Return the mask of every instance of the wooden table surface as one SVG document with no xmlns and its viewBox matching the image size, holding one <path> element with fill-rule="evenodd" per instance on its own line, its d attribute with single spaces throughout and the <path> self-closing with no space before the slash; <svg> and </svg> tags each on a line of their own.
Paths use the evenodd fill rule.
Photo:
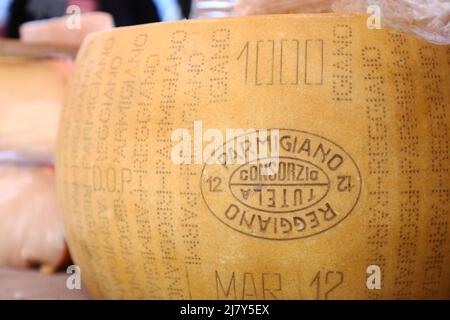
<svg viewBox="0 0 450 320">
<path fill-rule="evenodd" d="M 23 299 L 27 300 L 32 299 L 65 299 L 72 300 L 89 299 L 89 295 L 81 287 L 81 290 L 69 290 L 66 286 L 66 280 L 69 275 L 64 273 L 59 273 L 51 275 L 45 274 L 35 270 L 22 270 L 0 269 L 0 300 Z"/>
</svg>

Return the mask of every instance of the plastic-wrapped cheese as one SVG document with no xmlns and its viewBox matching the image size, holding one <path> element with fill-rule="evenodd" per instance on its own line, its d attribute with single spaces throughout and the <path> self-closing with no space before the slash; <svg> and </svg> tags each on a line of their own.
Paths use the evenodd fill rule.
<svg viewBox="0 0 450 320">
<path fill-rule="evenodd" d="M 374 15 L 370 22 L 370 26 L 378 23 L 385 28 L 389 28 L 418 36 L 437 44 L 450 44 L 450 2 L 446 1 L 436 0 L 425 1 L 419 0 L 379 0 L 375 1 L 371 0 L 280 0 L 276 1 L 268 0 L 237 0 L 233 9 L 233 15 L 239 16 L 273 14 L 296 13 L 325 13 L 329 12 L 344 13 L 370 13 Z"/>
<path fill-rule="evenodd" d="M 102 32 L 88 38 L 79 53 L 60 127 L 57 161 L 58 190 L 71 254 L 81 269 L 85 285 L 94 298 L 233 299 L 325 299 L 450 298 L 450 239 L 449 74 L 450 48 L 384 30 L 367 29 L 365 15 L 319 15 L 283 15 L 153 24 Z M 228 160 L 207 164 L 200 151 L 221 138 L 224 146 L 237 141 L 227 138 L 227 129 L 257 130 L 261 143 L 278 131 L 278 169 L 270 176 L 261 174 L 259 163 L 250 160 L 237 164 Z M 184 158 L 196 160 L 189 164 L 177 164 L 172 157 L 180 141 L 180 134 L 192 143 L 183 152 Z M 221 156 L 219 147 L 210 153 Z"/>
</svg>

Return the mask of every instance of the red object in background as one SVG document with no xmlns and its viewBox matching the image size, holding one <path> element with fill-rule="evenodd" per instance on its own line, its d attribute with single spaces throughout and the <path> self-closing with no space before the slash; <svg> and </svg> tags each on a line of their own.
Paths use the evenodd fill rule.
<svg viewBox="0 0 450 320">
<path fill-rule="evenodd" d="M 94 0 L 70 0 L 68 4 L 68 6 L 72 5 L 76 5 L 80 7 L 81 11 L 81 13 L 83 13 L 95 11 L 99 9 L 99 5 L 98 1 Z"/>
</svg>

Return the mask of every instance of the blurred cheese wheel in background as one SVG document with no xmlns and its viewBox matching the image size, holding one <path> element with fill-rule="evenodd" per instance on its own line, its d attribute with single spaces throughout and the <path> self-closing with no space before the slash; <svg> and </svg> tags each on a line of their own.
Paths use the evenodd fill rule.
<svg viewBox="0 0 450 320">
<path fill-rule="evenodd" d="M 53 168 L 45 167 L 40 167 L 0 164 L 0 266 L 18 267 L 45 266 L 47 270 L 56 269 L 68 259 L 64 235 L 62 220 L 57 205 Z"/>
<path fill-rule="evenodd" d="M 85 37 L 90 33 L 102 30 L 111 29 L 114 25 L 113 17 L 109 14 L 104 12 L 90 12 L 77 15 L 73 14 L 67 16 L 54 18 L 50 19 L 38 20 L 22 24 L 20 28 L 20 35 L 21 41 L 35 43 L 56 43 L 71 46 L 79 46 Z"/>
<path fill-rule="evenodd" d="M 83 281 L 94 298 L 233 299 L 387 299 L 450 298 L 450 215 L 449 76 L 450 50 L 410 36 L 366 28 L 367 16 L 323 14 L 319 15 L 281 15 L 167 23 L 138 26 L 97 33 L 85 42 L 78 56 L 60 126 L 56 169 L 59 200 L 64 216 L 68 243 L 75 262 L 81 267 Z M 269 132 L 279 130 L 280 168 L 272 178 L 263 178 L 255 162 L 206 164 L 201 151 L 215 141 L 227 142 L 226 129 L 258 129 L 264 142 Z M 179 143 L 180 134 L 192 143 L 183 152 L 202 164 L 176 164 L 170 156 Z"/>
<path fill-rule="evenodd" d="M 0 57 L 0 151 L 12 151 L 28 159 L 48 162 L 53 159 L 57 131 L 60 112 L 66 91 L 67 80 L 71 66 L 70 61 L 60 60 L 38 59 L 15 57 Z"/>
</svg>

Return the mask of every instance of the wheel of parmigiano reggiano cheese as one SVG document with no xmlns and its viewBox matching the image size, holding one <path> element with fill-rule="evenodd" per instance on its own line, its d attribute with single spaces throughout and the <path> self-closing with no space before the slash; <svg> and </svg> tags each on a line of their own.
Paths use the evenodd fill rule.
<svg viewBox="0 0 450 320">
<path fill-rule="evenodd" d="M 367 28 L 365 15 L 285 15 L 152 24 L 97 33 L 85 42 L 78 57 L 60 128 L 57 162 L 58 189 L 70 250 L 90 293 L 96 298 L 207 299 L 333 299 L 450 298 L 450 240 L 449 47 L 434 45 L 413 37 Z M 252 140 L 272 150 L 278 145 L 277 168 L 271 175 L 264 171 L 263 158 L 250 159 Z M 238 139 L 249 132 L 256 132 L 258 139 Z M 236 148 L 228 154 L 228 146 L 236 142 Z M 230 129 L 240 129 L 233 138 Z"/>
</svg>

